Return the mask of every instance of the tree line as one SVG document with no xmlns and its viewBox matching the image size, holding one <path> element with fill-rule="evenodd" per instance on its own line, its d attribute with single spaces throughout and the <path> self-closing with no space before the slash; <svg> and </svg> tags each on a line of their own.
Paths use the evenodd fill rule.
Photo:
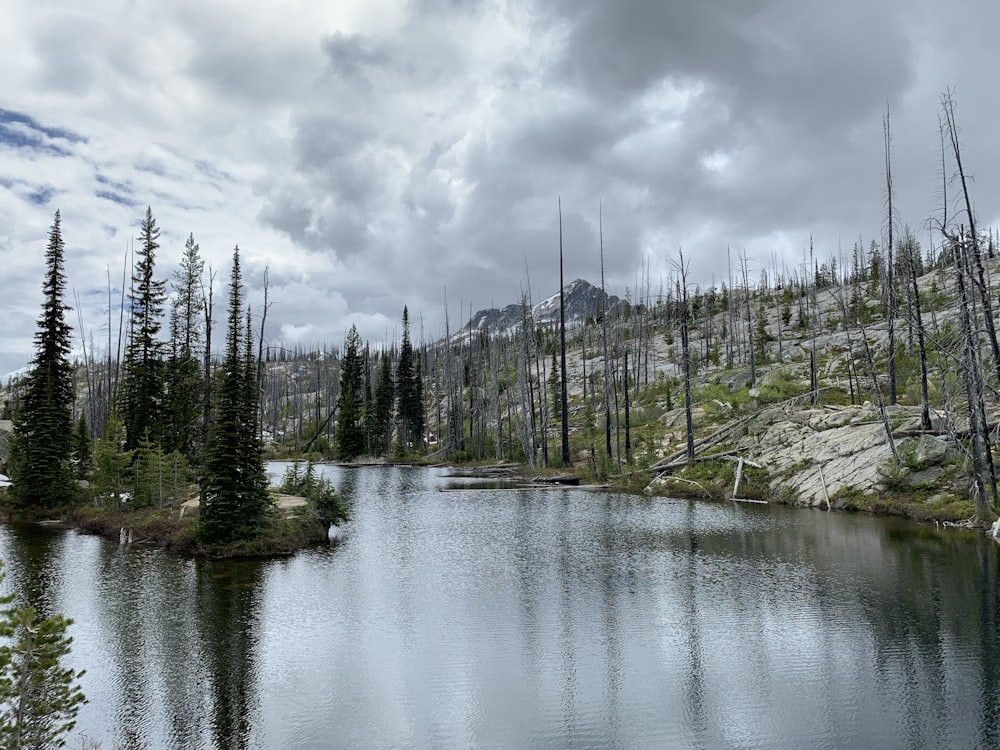
<svg viewBox="0 0 1000 750">
<path fill-rule="evenodd" d="M 102 425 L 88 424 L 87 410 L 81 410 L 75 431 L 72 417 L 76 401 L 75 369 L 70 360 L 72 328 L 67 321 L 65 251 L 60 213 L 56 212 L 48 237 L 42 311 L 35 337 L 35 355 L 20 391 L 10 448 L 11 492 L 24 508 L 51 510 L 70 506 L 78 497 L 76 478 L 90 477 L 98 487 L 98 500 L 121 507 L 140 507 L 184 499 L 193 467 L 199 471 L 201 495 L 200 536 L 205 544 L 230 543 L 251 538 L 258 531 L 268 500 L 259 429 L 257 372 L 250 308 L 244 310 L 238 246 L 233 251 L 225 357 L 221 367 L 212 369 L 209 354 L 212 308 L 201 279 L 203 267 L 198 245 L 190 237 L 174 285 L 168 341 L 159 336 L 167 298 L 165 281 L 156 277 L 155 265 L 160 233 L 150 208 L 140 224 L 139 243 L 128 292 L 128 328 L 121 362 L 108 346 L 108 359 L 102 368 L 89 356 L 84 367 L 90 419 L 104 418 Z M 101 430 L 95 451 L 91 449 L 92 428 Z M 108 384 L 102 399 L 97 393 L 97 383 Z"/>
<path fill-rule="evenodd" d="M 950 430 L 968 447 L 979 511 L 984 516 L 996 499 L 989 407 L 1000 377 L 988 263 L 996 252 L 996 238 L 976 225 L 950 98 L 942 101 L 942 215 L 933 219 L 925 252 L 913 231 L 899 222 L 893 185 L 888 110 L 884 122 L 886 222 L 881 237 L 823 253 L 808 243 L 799 260 L 773 257 L 765 264 L 741 252 L 729 260 L 729 275 L 704 286 L 691 283 L 685 256 L 679 252 L 671 273 L 656 286 L 645 264 L 620 305 L 608 307 L 603 277 L 604 231 L 600 214 L 601 297 L 587 320 L 546 325 L 535 319 L 530 280 L 526 277 L 517 325 L 497 331 L 470 325 L 453 333 L 446 300 L 444 337 L 433 343 L 411 344 L 409 312 L 404 306 L 401 343 L 378 349 L 351 328 L 342 347 L 313 352 L 264 346 L 267 300 L 257 323 L 246 317 L 238 341 L 247 373 L 256 367 L 258 441 L 279 455 L 317 454 L 336 459 L 421 457 L 522 462 L 534 467 L 577 467 L 599 480 L 621 477 L 657 461 L 664 431 L 657 415 L 681 405 L 689 413 L 708 372 L 746 368 L 749 393 L 756 393 L 762 370 L 803 357 L 808 364 L 808 391 L 813 405 L 833 383 L 851 403 L 874 400 L 885 423 L 887 444 L 895 448 L 886 409 L 898 403 L 920 404 L 923 431 L 943 429 L 932 407 L 965 412 L 968 433 L 952 419 Z M 142 499 L 170 484 L 162 479 L 204 464 L 223 371 L 210 361 L 211 292 L 192 237 L 172 286 L 169 337 L 161 341 L 156 328 L 167 299 L 145 260 L 158 235 L 148 211 L 131 283 L 126 343 L 121 368 L 109 348 L 106 368 L 86 367 L 88 394 L 115 393 L 112 399 L 89 398 L 90 426 L 107 410 L 97 461 Z M 843 368 L 833 372 L 823 341 L 836 331 L 846 340 Z M 686 413 L 686 453 L 694 454 L 694 419 Z M 958 212 L 949 197 L 958 184 Z M 559 237 L 561 296 L 563 248 Z M 962 314 L 945 314 L 945 303 Z"/>
</svg>

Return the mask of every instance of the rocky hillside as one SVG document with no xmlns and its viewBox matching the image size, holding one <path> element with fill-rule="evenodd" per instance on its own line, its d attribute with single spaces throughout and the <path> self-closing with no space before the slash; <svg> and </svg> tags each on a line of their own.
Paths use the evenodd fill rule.
<svg viewBox="0 0 1000 750">
<path fill-rule="evenodd" d="M 959 364 L 962 354 L 955 274 L 945 264 L 918 278 L 928 363 L 932 429 L 921 429 L 917 333 L 911 296 L 899 287 L 894 322 L 897 405 L 891 405 L 888 373 L 889 327 L 884 284 L 867 277 L 845 285 L 827 281 L 818 287 L 794 278 L 744 292 L 691 288 L 689 329 L 694 461 L 685 460 L 686 432 L 678 301 L 668 296 L 627 305 L 582 279 L 567 286 L 569 432 L 574 472 L 585 481 L 605 482 L 660 494 L 732 497 L 737 473 L 742 479 L 735 493 L 743 498 L 900 513 L 956 521 L 972 516 L 968 410 Z M 480 311 L 449 341 L 438 342 L 422 352 L 428 450 L 437 460 L 528 463 L 535 470 L 558 464 L 560 433 L 551 361 L 557 349 L 558 294 L 532 305 L 533 330 L 524 328 L 522 305 Z M 305 449 L 335 459 L 332 437 L 339 379 L 337 345 L 322 352 L 284 357 L 264 365 L 263 426 L 271 448 L 285 456 Z M 1000 422 L 996 384 L 990 380 L 985 407 L 990 424 Z M 1000 260 L 987 260 L 986 275 L 1000 273 Z M 373 390 L 379 357 L 369 359 Z M 989 350 L 979 352 L 989 376 Z M 608 310 L 606 327 L 597 320 L 602 308 Z M 815 392 L 809 364 L 815 359 Z"/>
</svg>

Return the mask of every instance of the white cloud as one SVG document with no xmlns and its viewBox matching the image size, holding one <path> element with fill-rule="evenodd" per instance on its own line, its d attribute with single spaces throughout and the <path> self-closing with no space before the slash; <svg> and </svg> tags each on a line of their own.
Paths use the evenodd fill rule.
<svg viewBox="0 0 1000 750">
<path fill-rule="evenodd" d="M 537 296 L 556 286 L 557 200 L 562 198 L 568 274 L 597 278 L 597 207 L 603 201 L 609 284 L 619 294 L 634 284 L 637 267 L 649 261 L 654 284 L 682 245 L 700 284 L 722 276 L 727 245 L 767 263 L 776 252 L 796 263 L 811 234 L 821 255 L 881 233 L 881 118 L 887 101 L 893 108 L 895 170 L 901 216 L 917 227 L 936 207 L 937 114 L 941 90 L 953 84 L 981 221 L 998 220 L 1000 147 L 991 130 L 999 112 L 989 92 L 994 55 L 990 34 L 1000 9 L 972 0 L 950 4 L 852 1 L 822 7 L 783 0 L 726 0 L 709 6 L 644 0 L 549 0 L 286 2 L 220 0 L 52 2 L 9 1 L 1 24 L 0 245 L 6 292 L 0 306 L 0 372 L 28 361 L 40 297 L 45 235 L 56 206 L 62 209 L 70 283 L 83 297 L 85 326 L 101 336 L 108 279 L 119 285 L 123 258 L 147 204 L 162 227 L 161 276 L 169 276 L 191 231 L 224 288 L 233 245 L 241 245 L 250 299 L 260 305 L 264 267 L 269 268 L 273 338 L 339 344 L 352 321 L 373 341 L 394 335 L 404 302 L 432 336 L 440 332 L 444 300 L 481 307 L 517 300 L 528 267 Z"/>
</svg>

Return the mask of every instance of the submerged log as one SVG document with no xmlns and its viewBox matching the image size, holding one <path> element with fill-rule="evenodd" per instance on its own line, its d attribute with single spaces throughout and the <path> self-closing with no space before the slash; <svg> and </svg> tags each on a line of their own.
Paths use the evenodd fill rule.
<svg viewBox="0 0 1000 750">
<path fill-rule="evenodd" d="M 529 480 L 534 484 L 553 484 L 571 486 L 577 486 L 581 483 L 579 477 L 571 474 L 558 474 L 560 475 L 537 476 Z"/>
</svg>

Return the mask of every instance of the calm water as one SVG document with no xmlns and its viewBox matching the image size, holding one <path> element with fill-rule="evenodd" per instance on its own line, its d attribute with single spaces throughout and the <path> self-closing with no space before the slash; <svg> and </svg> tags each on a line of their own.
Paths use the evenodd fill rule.
<svg viewBox="0 0 1000 750">
<path fill-rule="evenodd" d="M 109 747 L 400 748 L 1000 748 L 1000 609 L 997 546 L 974 536 L 867 517 L 756 506 L 715 505 L 571 491 L 439 490 L 457 485 L 437 471 L 408 469 L 328 470 L 353 505 L 354 519 L 343 544 L 305 551 L 290 560 L 228 564 L 186 560 L 136 545 L 129 548 L 69 532 L 0 526 L 0 552 L 9 573 L 4 584 L 44 608 L 74 617 L 72 664 L 88 671 L 81 683 L 91 702 L 80 713 L 78 730 Z"/>
</svg>

